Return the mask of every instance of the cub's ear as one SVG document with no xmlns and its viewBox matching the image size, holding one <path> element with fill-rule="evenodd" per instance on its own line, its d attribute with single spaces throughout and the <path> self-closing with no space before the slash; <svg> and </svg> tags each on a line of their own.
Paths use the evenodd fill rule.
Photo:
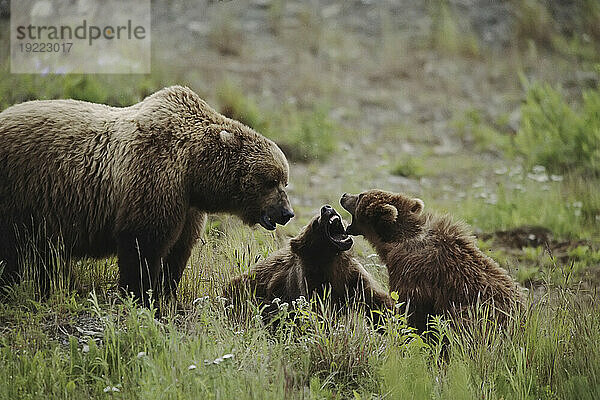
<svg viewBox="0 0 600 400">
<path fill-rule="evenodd" d="M 391 222 L 395 221 L 398 215 L 398 211 L 396 207 L 394 205 L 390 204 L 386 204 L 381 207 L 382 210 L 381 215 L 381 219 L 387 221 L 387 222 Z"/>
<path fill-rule="evenodd" d="M 396 207 L 391 204 L 387 203 L 382 205 L 380 204 L 374 205 L 368 208 L 368 213 L 373 217 L 385 222 L 394 222 L 398 215 L 398 211 Z"/>
<path fill-rule="evenodd" d="M 418 215 L 419 213 L 420 215 L 424 208 L 424 203 L 421 199 L 417 198 L 413 198 L 413 203 L 410 209 L 410 212 Z"/>
</svg>

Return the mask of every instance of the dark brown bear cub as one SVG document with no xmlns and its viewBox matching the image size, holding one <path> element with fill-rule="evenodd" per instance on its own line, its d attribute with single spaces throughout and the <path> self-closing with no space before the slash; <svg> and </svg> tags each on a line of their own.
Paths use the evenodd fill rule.
<svg viewBox="0 0 600 400">
<path fill-rule="evenodd" d="M 236 303 L 244 292 L 252 293 L 260 301 L 269 304 L 277 297 L 288 304 L 301 296 L 308 298 L 315 294 L 323 295 L 325 289 L 330 296 L 330 301 L 337 307 L 356 300 L 365 304 L 367 309 L 379 309 L 392 306 L 391 299 L 377 284 L 373 278 L 352 256 L 348 251 L 353 243 L 352 238 L 347 235 L 340 215 L 331 207 L 327 205 L 321 208 L 320 215 L 315 216 L 299 235 L 293 238 L 287 246 L 277 251 L 266 259 L 256 264 L 251 271 L 232 280 L 224 293 Z"/>
<path fill-rule="evenodd" d="M 375 248 L 379 256 L 387 264 L 390 290 L 398 293 L 400 302 L 406 302 L 409 314 L 409 323 L 421 331 L 426 331 L 429 315 L 447 315 L 464 321 L 470 309 L 477 303 L 490 305 L 494 316 L 502 321 L 522 300 L 522 292 L 518 285 L 497 263 L 478 249 L 474 238 L 464 224 L 453 222 L 450 217 L 423 213 L 424 203 L 419 199 L 378 190 L 370 190 L 357 195 L 343 194 L 341 204 L 352 216 L 352 223 L 347 229 L 348 234 L 363 235 Z"/>
</svg>

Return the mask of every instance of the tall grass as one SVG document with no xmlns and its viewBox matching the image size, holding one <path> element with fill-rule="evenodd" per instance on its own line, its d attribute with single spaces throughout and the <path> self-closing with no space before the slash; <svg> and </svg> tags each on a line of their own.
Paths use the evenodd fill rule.
<svg viewBox="0 0 600 400">
<path fill-rule="evenodd" d="M 447 0 L 434 0 L 428 2 L 429 10 L 432 20 L 430 34 L 430 41 L 432 47 L 442 54 L 454 56 L 459 55 L 467 57 L 477 57 L 480 53 L 478 39 L 465 21 L 460 22 Z"/>
<path fill-rule="evenodd" d="M 532 85 L 528 92 L 526 102 L 522 108 L 522 119 L 521 126 L 515 140 L 518 151 L 525 155 L 530 164 L 540 164 L 557 173 L 572 171 L 585 175 L 599 176 L 600 170 L 600 104 L 600 90 L 596 89 L 588 90 L 583 93 L 583 102 L 580 108 L 575 109 L 566 102 L 560 92 L 547 85 Z"/>
<path fill-rule="evenodd" d="M 455 328 L 441 319 L 437 320 L 429 340 L 424 340 L 407 327 L 404 316 L 384 315 L 384 329 L 378 332 L 366 318 L 357 304 L 336 312 L 317 303 L 298 303 L 280 307 L 280 322 L 274 326 L 264 326 L 259 308 L 248 306 L 240 316 L 219 297 L 224 282 L 279 246 L 278 239 L 268 234 L 253 231 L 227 220 L 211 220 L 206 241 L 193 256 L 181 287 L 181 310 L 157 319 L 153 310 L 139 308 L 131 299 L 81 290 L 74 292 L 55 287 L 46 302 L 37 301 L 27 281 L 12 288 L 12 294 L 0 304 L 0 318 L 4 327 L 0 332 L 0 398 L 105 398 L 109 396 L 125 399 L 236 398 L 405 398 L 409 399 L 596 398 L 600 395 L 600 305 L 593 294 L 577 287 L 576 282 L 555 286 L 549 283 L 542 286 L 545 295 L 532 297 L 528 308 L 515 316 L 507 328 L 502 328 L 482 317 L 469 327 Z M 91 264 L 76 265 L 73 274 L 84 281 Z"/>
</svg>

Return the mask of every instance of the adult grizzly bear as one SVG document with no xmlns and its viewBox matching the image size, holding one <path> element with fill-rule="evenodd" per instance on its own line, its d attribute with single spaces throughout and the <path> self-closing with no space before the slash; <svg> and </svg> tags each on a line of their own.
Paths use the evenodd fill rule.
<svg viewBox="0 0 600 400">
<path fill-rule="evenodd" d="M 193 246 L 203 228 L 207 212 L 233 213 L 250 225 L 258 223 L 271 231 L 277 224 L 285 224 L 293 215 L 285 190 L 288 180 L 288 164 L 284 155 L 275 143 L 240 123 L 218 113 L 189 88 L 174 86 L 163 89 L 130 107 L 118 108 L 72 100 L 33 101 L 13 106 L 0 113 L 0 258 L 5 264 L 3 280 L 17 280 L 19 275 L 18 250 L 22 243 L 17 239 L 43 232 L 43 242 L 61 240 L 70 257 L 104 257 L 117 254 L 120 274 L 119 285 L 141 298 L 149 288 L 174 294 Z"/>
<path fill-rule="evenodd" d="M 478 303 L 493 305 L 494 316 L 502 319 L 522 301 L 522 293 L 517 283 L 493 260 L 478 249 L 474 238 L 465 225 L 453 222 L 448 216 L 438 216 L 423 212 L 424 205 L 422 200 L 378 190 L 370 190 L 357 195 L 343 194 L 340 203 L 352 216 L 352 221 L 347 230 L 348 234 L 363 235 L 373 245 L 381 259 L 387 264 L 390 290 L 398 293 L 400 301 L 406 302 L 409 312 L 409 322 L 420 331 L 425 331 L 429 315 L 450 315 L 459 320 L 467 316 L 470 308 Z"/>
<path fill-rule="evenodd" d="M 369 310 L 392 306 L 392 300 L 379 286 L 369 273 L 352 256 L 348 251 L 354 242 L 346 233 L 340 216 L 330 205 L 322 206 L 320 215 L 315 216 L 299 235 L 291 239 L 289 244 L 255 265 L 249 272 L 233 279 L 225 290 L 225 297 L 231 298 L 235 302 L 246 293 L 254 294 L 256 299 L 269 304 L 277 297 L 288 304 L 301 296 L 309 297 L 315 294 L 323 294 L 326 289 L 333 306 L 340 306 L 349 301 L 363 302 Z"/>
</svg>

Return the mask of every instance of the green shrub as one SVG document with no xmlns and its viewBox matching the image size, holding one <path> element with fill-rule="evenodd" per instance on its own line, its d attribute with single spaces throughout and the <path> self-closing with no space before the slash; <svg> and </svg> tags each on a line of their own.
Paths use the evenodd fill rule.
<svg viewBox="0 0 600 400">
<path fill-rule="evenodd" d="M 555 30 L 553 26 L 554 22 L 552 16 L 544 3 L 538 0 L 512 0 L 515 17 L 515 23 L 513 31 L 517 40 L 523 43 L 528 41 L 532 41 L 545 46 L 550 46 L 553 38 L 555 34 Z"/>
<path fill-rule="evenodd" d="M 410 157 L 405 159 L 399 160 L 395 163 L 391 171 L 393 175 L 418 178 L 424 175 L 424 168 L 422 163 L 418 158 Z"/>
<path fill-rule="evenodd" d="M 333 122 L 328 116 L 328 108 L 324 106 L 316 105 L 312 109 L 299 111 L 293 108 L 287 111 L 283 111 L 280 125 L 281 129 L 278 134 L 273 132 L 275 139 L 289 158 L 296 161 L 307 161 L 325 158 L 336 149 L 335 126 Z"/>
<path fill-rule="evenodd" d="M 498 131 L 492 126 L 486 122 L 480 112 L 475 109 L 470 109 L 465 112 L 462 118 L 458 118 L 452 121 L 452 125 L 463 142 L 471 146 L 478 151 L 504 152 L 508 149 L 511 142 L 511 137 Z"/>
<path fill-rule="evenodd" d="M 231 83 L 225 83 L 217 89 L 217 99 L 222 113 L 247 125 L 277 142 L 290 160 L 299 161 L 307 161 L 325 158 L 336 149 L 335 125 L 328 115 L 330 109 L 324 105 L 315 105 L 307 110 L 299 110 L 296 106 L 288 105 L 275 112 L 267 112 L 260 108 L 254 100 L 245 95 Z"/>
<path fill-rule="evenodd" d="M 480 52 L 478 41 L 475 35 L 469 27 L 465 28 L 461 24 L 456 15 L 451 9 L 447 0 L 435 0 L 430 3 L 429 12 L 431 15 L 432 20 L 430 36 L 430 40 L 432 47 L 442 54 L 451 55 L 462 55 L 468 57 L 475 57 L 479 56 Z"/>
<path fill-rule="evenodd" d="M 140 101 L 145 97 L 164 86 L 159 77 L 154 75 L 132 77 L 128 75 L 111 75 L 107 76 L 89 75 L 43 75 L 11 74 L 1 69 L 0 74 L 0 111 L 12 105 L 27 101 L 34 100 L 62 99 L 69 98 L 106 104 L 113 106 L 127 106 Z"/>
<path fill-rule="evenodd" d="M 522 117 L 521 126 L 515 140 L 518 151 L 522 153 L 531 165 L 540 164 L 544 166 L 552 172 L 559 173 L 574 171 L 586 175 L 598 175 L 600 171 L 600 90 L 596 89 L 583 92 L 583 103 L 580 109 L 575 109 L 568 105 L 559 91 L 554 89 L 548 85 L 533 85 L 528 91 L 526 103 L 522 108 Z"/>
<path fill-rule="evenodd" d="M 236 20 L 236 16 L 232 9 L 224 7 L 213 17 L 208 37 L 209 44 L 222 55 L 227 56 L 238 56 L 242 53 L 244 46 L 244 35 Z"/>
<path fill-rule="evenodd" d="M 217 88 L 217 102 L 219 105 L 221 113 L 230 118 L 237 120 L 261 133 L 265 134 L 269 126 L 269 119 L 259 108 L 255 101 L 247 96 L 237 87 L 233 83 L 226 81 Z"/>
</svg>

